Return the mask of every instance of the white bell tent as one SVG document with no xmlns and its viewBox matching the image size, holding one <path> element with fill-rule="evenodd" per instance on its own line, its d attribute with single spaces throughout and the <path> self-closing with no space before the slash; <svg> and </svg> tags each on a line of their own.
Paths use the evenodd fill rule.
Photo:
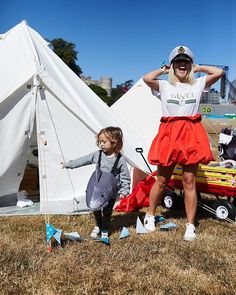
<svg viewBox="0 0 236 295">
<path fill-rule="evenodd" d="M 95 167 L 92 165 L 73 170 L 61 169 L 60 162 L 67 161 L 89 153 L 97 149 L 95 142 L 95 134 L 102 128 L 109 126 L 120 126 L 124 134 L 124 155 L 131 166 L 138 167 L 142 170 L 148 171 L 145 163 L 140 155 L 134 151 L 136 147 L 142 147 L 146 152 L 147 148 L 146 142 L 133 130 L 108 107 L 77 75 L 73 73 L 51 49 L 43 38 L 23 21 L 4 34 L 0 35 L 0 74 L 1 78 L 0 97 L 0 152 L 1 156 L 0 175 L 0 197 L 17 193 L 22 180 L 29 153 L 33 130 L 37 132 L 40 197 L 40 211 L 48 213 L 71 213 L 86 210 L 85 197 L 85 190 L 88 179 Z M 144 113 L 140 120 L 145 122 L 145 109 Z M 129 112 L 133 112 L 132 107 Z"/>
<path fill-rule="evenodd" d="M 153 95 L 151 90 L 144 82 L 142 78 L 137 81 L 135 85 L 129 90 L 116 102 L 111 106 L 112 110 L 116 113 L 119 118 L 125 122 L 130 129 L 134 130 L 137 134 L 142 140 L 143 144 L 146 148 L 143 152 L 144 157 L 147 158 L 148 151 L 153 139 L 157 133 L 159 126 L 162 113 L 161 101 L 157 97 Z M 153 170 L 156 169 L 153 165 Z"/>
</svg>

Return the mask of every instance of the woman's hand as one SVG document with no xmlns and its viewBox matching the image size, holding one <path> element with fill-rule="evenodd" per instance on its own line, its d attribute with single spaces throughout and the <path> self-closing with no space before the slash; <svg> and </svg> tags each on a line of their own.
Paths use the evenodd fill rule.
<svg viewBox="0 0 236 295">
<path fill-rule="evenodd" d="M 160 68 L 161 69 L 155 70 L 153 71 L 148 73 L 143 76 L 143 81 L 151 88 L 157 91 L 159 91 L 159 82 L 158 77 L 162 76 L 160 75 L 168 74 L 169 72 L 170 67 L 169 65 L 165 65 Z"/>
<path fill-rule="evenodd" d="M 200 69 L 199 65 L 197 64 L 195 64 L 193 65 L 194 73 L 199 72 L 201 72 Z"/>
<path fill-rule="evenodd" d="M 218 68 L 214 66 L 200 65 L 195 64 L 193 65 L 194 69 L 194 72 L 201 72 L 207 74 L 206 79 L 206 87 L 210 87 L 213 84 L 220 78 L 224 75 L 224 73 L 223 69 Z"/>
<path fill-rule="evenodd" d="M 170 65 L 164 65 L 164 66 L 160 68 L 163 70 L 163 74 L 168 74 L 169 73 Z"/>
</svg>

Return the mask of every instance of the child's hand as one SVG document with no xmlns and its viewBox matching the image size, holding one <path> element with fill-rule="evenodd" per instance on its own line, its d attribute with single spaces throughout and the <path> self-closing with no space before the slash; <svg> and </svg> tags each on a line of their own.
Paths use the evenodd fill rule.
<svg viewBox="0 0 236 295">
<path fill-rule="evenodd" d="M 119 196 L 119 200 L 120 200 L 126 197 L 124 194 L 120 194 Z"/>
</svg>

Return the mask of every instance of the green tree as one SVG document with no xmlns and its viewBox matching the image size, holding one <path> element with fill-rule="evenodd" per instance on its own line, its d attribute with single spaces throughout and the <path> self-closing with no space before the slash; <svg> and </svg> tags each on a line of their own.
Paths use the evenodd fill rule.
<svg viewBox="0 0 236 295">
<path fill-rule="evenodd" d="M 133 80 L 128 80 L 124 82 L 124 83 L 116 85 L 116 88 L 112 88 L 111 94 L 110 105 L 112 105 L 114 103 L 124 94 L 133 86 Z"/>
<path fill-rule="evenodd" d="M 87 85 L 105 102 L 105 103 L 109 105 L 110 105 L 111 101 L 111 97 L 109 97 L 107 91 L 103 88 L 99 86 L 94 84 L 89 84 L 91 85 Z"/>
<path fill-rule="evenodd" d="M 49 41 L 51 45 L 53 50 L 68 66 L 73 72 L 79 76 L 82 74 L 82 70 L 79 65 L 76 64 L 77 59 L 77 55 L 78 53 L 75 49 L 75 44 L 71 42 L 68 42 L 61 38 L 57 38 L 50 41 Z"/>
</svg>

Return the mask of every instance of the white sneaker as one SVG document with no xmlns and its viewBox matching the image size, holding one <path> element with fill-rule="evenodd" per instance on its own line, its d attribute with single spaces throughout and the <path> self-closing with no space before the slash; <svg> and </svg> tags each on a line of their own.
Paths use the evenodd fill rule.
<svg viewBox="0 0 236 295">
<path fill-rule="evenodd" d="M 149 215 L 148 212 L 145 216 L 144 221 L 144 227 L 145 227 L 147 231 L 151 232 L 156 230 L 155 225 L 155 217 L 153 215 Z"/>
<path fill-rule="evenodd" d="M 100 228 L 97 226 L 95 226 L 90 235 L 91 238 L 96 239 L 100 238 Z"/>
<path fill-rule="evenodd" d="M 184 237 L 185 242 L 186 241 L 194 241 L 196 238 L 196 229 L 194 225 L 189 223 L 186 224 L 186 229 Z"/>
</svg>

